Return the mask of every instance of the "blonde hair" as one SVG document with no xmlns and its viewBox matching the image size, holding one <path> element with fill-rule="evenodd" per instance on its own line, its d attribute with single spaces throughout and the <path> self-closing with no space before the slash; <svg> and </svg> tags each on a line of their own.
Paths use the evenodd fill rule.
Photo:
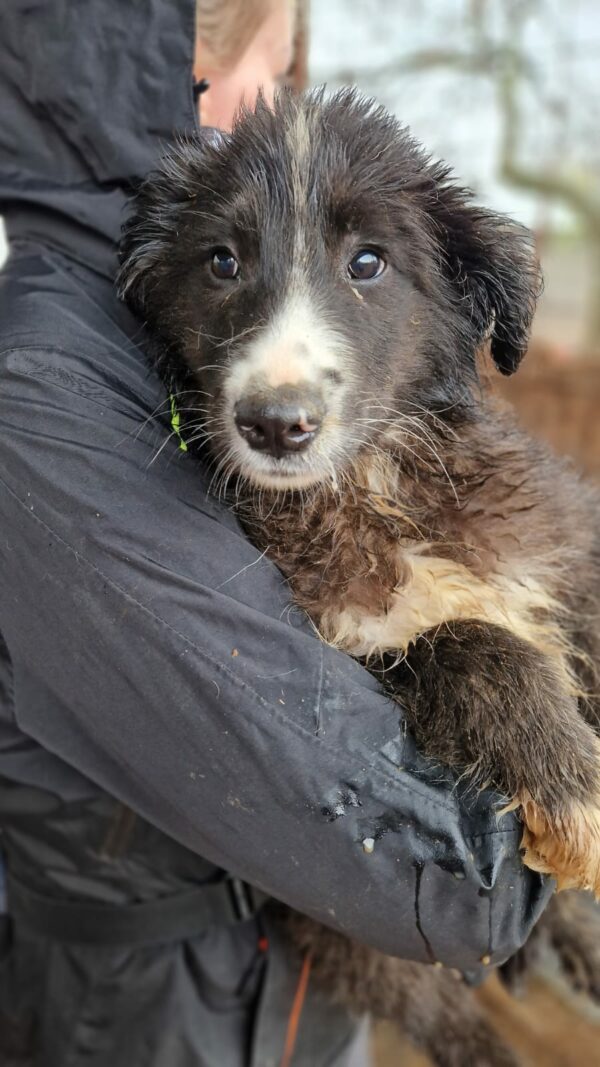
<svg viewBox="0 0 600 1067">
<path fill-rule="evenodd" d="M 278 3 L 286 3 L 297 17 L 299 4 L 298 0 L 196 0 L 196 34 L 217 69 L 226 70 L 234 66 L 238 59 L 243 55 L 261 26 Z"/>
</svg>

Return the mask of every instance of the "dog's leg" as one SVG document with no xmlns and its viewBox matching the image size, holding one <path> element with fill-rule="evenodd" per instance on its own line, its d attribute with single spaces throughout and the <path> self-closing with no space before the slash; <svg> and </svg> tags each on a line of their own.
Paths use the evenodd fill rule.
<svg viewBox="0 0 600 1067">
<path fill-rule="evenodd" d="M 475 621 L 459 621 L 429 632 L 411 644 L 404 662 L 398 699 L 406 705 L 417 740 L 428 756 L 472 772 L 480 783 L 494 785 L 520 810 L 525 826 L 523 841 L 525 862 L 532 868 L 555 876 L 560 888 L 588 888 L 600 896 L 600 741 L 578 712 L 577 697 L 568 690 L 560 663 L 502 627 Z"/>
<path fill-rule="evenodd" d="M 597 904 L 588 897 L 571 891 L 554 898 L 544 925 L 552 947 L 558 956 L 563 970 L 575 990 L 586 994 L 596 1001 L 600 1003 L 600 910 Z"/>
<path fill-rule="evenodd" d="M 472 991 L 455 972 L 393 958 L 354 942 L 296 913 L 288 913 L 288 933 L 302 954 L 310 952 L 313 960 L 312 977 L 335 1000 L 359 1015 L 370 1013 L 376 1018 L 394 1020 L 414 1044 L 425 1052 L 436 1067 L 518 1067 L 520 1062 L 488 1022 Z"/>
</svg>

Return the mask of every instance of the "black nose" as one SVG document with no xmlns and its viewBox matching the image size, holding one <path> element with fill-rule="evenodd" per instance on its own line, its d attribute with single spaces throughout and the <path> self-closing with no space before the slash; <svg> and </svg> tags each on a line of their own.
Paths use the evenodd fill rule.
<svg viewBox="0 0 600 1067">
<path fill-rule="evenodd" d="M 320 418 L 316 412 L 305 409 L 299 405 L 267 404 L 249 400 L 238 402 L 235 407 L 235 420 L 238 431 L 252 449 L 266 452 L 278 458 L 288 454 L 300 452 L 306 449 L 315 438 L 320 429 Z"/>
</svg>

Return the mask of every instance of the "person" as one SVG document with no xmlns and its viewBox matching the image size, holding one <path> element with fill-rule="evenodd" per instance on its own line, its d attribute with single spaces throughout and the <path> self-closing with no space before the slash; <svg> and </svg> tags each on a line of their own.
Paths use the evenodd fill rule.
<svg viewBox="0 0 600 1067">
<path fill-rule="evenodd" d="M 232 514 L 209 494 L 203 470 L 170 433 L 167 396 L 149 368 L 144 330 L 115 296 L 116 247 L 128 195 L 177 135 L 201 135 L 191 70 L 211 84 L 198 101 L 210 121 L 227 127 L 239 95 L 252 99 L 259 76 L 267 94 L 286 72 L 295 9 L 286 0 L 199 2 L 198 57 L 194 55 L 194 0 L 124 4 L 119 0 L 47 0 L 42 4 L 4 3 L 0 17 L 0 202 L 11 250 L 0 284 L 0 802 L 9 912 L 0 957 L 0 1031 L 4 1062 L 43 1067 L 277 1067 L 281 1060 L 302 962 L 290 953 L 263 902 L 271 896 L 375 948 L 415 960 L 436 959 L 476 976 L 508 957 L 524 942 L 553 887 L 520 864 L 520 826 L 512 813 L 497 818 L 498 797 L 474 791 L 424 762 L 404 728 L 402 716 L 363 667 L 318 640 L 306 619 L 292 609 L 281 574 L 243 536 Z M 368 1062 L 366 1030 L 309 985 L 293 1052 L 295 1067 L 339 1067 Z M 211 10 L 223 18 L 221 39 L 201 17 Z"/>
<path fill-rule="evenodd" d="M 201 0 L 196 9 L 196 42 L 193 73 L 196 85 L 206 84 L 209 88 L 202 100 L 201 117 L 203 125 L 224 130 L 230 129 L 237 109 L 242 101 L 252 108 L 260 88 L 268 103 L 272 103 L 276 88 L 290 81 L 299 81 L 297 71 L 294 79 L 295 59 L 303 29 L 303 10 L 298 0 L 286 0 L 223 4 L 221 0 Z"/>
</svg>

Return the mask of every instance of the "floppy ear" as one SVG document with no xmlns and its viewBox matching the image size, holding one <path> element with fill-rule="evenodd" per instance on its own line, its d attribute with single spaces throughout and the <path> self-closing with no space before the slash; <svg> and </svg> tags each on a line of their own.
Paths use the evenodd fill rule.
<svg viewBox="0 0 600 1067">
<path fill-rule="evenodd" d="M 527 349 L 531 324 L 537 299 L 541 291 L 541 275 L 530 232 L 510 219 L 470 205 L 467 201 L 468 194 L 458 188 L 446 187 L 438 203 L 437 221 L 442 224 L 446 237 L 446 258 L 454 284 L 459 288 L 461 301 L 468 311 L 476 336 L 476 346 L 489 339 L 492 358 L 501 374 L 509 375 L 516 371 Z"/>
<path fill-rule="evenodd" d="M 170 249 L 178 240 L 181 220 L 199 191 L 199 169 L 205 160 L 218 159 L 220 150 L 228 140 L 228 135 L 209 127 L 204 127 L 197 136 L 177 141 L 168 154 L 161 159 L 157 169 L 149 174 L 139 187 L 131 202 L 129 216 L 123 227 L 119 249 L 120 269 L 117 278 L 118 294 L 138 316 L 145 317 L 150 309 L 159 318 L 161 310 L 150 298 L 168 271 Z"/>
<path fill-rule="evenodd" d="M 149 297 L 162 277 L 169 255 L 169 249 L 176 239 L 180 217 L 194 192 L 192 150 L 189 144 L 179 143 L 161 160 L 157 169 L 149 174 L 140 185 L 131 202 L 129 216 L 123 227 L 119 249 L 120 269 L 117 278 L 118 294 L 139 317 L 145 317 L 149 303 Z"/>
</svg>

